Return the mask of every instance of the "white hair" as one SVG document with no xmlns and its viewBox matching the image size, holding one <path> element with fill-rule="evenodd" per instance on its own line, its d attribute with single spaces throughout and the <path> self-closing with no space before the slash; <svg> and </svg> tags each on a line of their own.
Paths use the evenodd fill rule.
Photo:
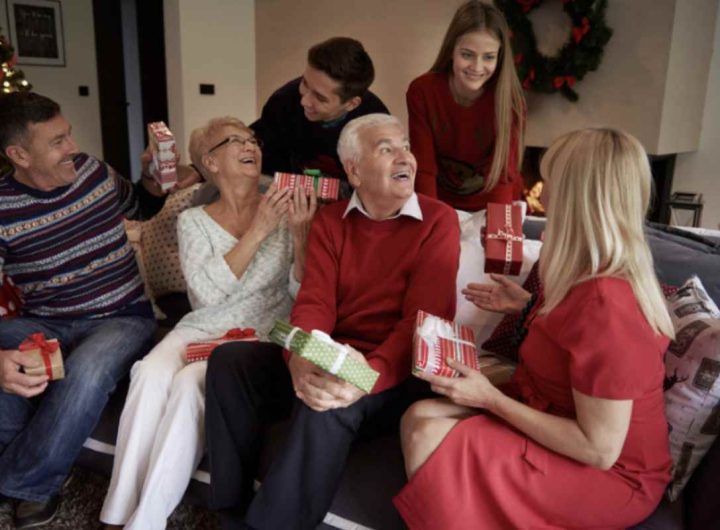
<svg viewBox="0 0 720 530">
<path fill-rule="evenodd" d="M 405 130 L 398 118 L 394 116 L 382 113 L 372 113 L 353 119 L 345 125 L 339 137 L 337 148 L 338 155 L 342 164 L 348 160 L 352 160 L 356 161 L 360 158 L 361 150 L 359 139 L 359 133 L 364 129 L 372 126 L 385 125 L 395 125 Z"/>
</svg>

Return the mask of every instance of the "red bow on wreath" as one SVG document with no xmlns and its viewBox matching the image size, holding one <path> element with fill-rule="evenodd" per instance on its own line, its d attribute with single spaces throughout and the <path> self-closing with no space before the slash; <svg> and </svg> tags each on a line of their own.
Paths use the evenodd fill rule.
<svg viewBox="0 0 720 530">
<path fill-rule="evenodd" d="M 532 82 L 535 80 L 536 76 L 535 68 L 534 67 L 529 70 L 527 77 L 523 80 L 522 87 L 527 90 L 530 88 Z"/>
<path fill-rule="evenodd" d="M 560 89 L 564 84 L 571 88 L 575 84 L 577 80 L 575 76 L 556 76 L 553 80 L 553 87 L 556 89 Z"/>
<path fill-rule="evenodd" d="M 540 0 L 516 0 L 518 4 L 520 4 L 522 8 L 525 13 L 529 12 L 535 5 L 539 4 Z"/>
<path fill-rule="evenodd" d="M 572 33 L 573 39 L 575 43 L 579 43 L 582 39 L 590 30 L 590 25 L 588 17 L 583 17 L 580 27 L 572 27 Z"/>
</svg>

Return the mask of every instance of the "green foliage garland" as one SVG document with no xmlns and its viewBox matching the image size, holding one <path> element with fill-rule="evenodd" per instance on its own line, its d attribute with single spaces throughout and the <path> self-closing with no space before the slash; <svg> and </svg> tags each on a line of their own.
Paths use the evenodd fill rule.
<svg viewBox="0 0 720 530">
<path fill-rule="evenodd" d="M 545 57 L 538 51 L 536 39 L 531 22 L 528 17 L 529 13 L 541 4 L 543 0 L 496 0 L 496 5 L 504 13 L 512 32 L 514 58 L 520 80 L 525 89 L 548 93 L 560 92 L 571 101 L 577 101 L 579 96 L 572 87 L 588 73 L 597 69 L 601 61 L 604 47 L 612 35 L 612 31 L 607 25 L 605 19 L 607 0 L 563 0 L 563 10 L 572 21 L 572 29 L 568 40 L 555 57 Z"/>
</svg>

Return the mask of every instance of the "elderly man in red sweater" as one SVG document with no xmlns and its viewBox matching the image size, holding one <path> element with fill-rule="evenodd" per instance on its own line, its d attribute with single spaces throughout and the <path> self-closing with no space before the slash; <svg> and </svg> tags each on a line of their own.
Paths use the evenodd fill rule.
<svg viewBox="0 0 720 530">
<path fill-rule="evenodd" d="M 396 117 L 374 113 L 350 121 L 342 131 L 337 150 L 354 191 L 352 198 L 324 207 L 317 213 L 309 235 L 304 279 L 290 321 L 305 330 L 320 330 L 354 349 L 351 353 L 381 374 L 369 395 L 270 342 L 228 344 L 214 351 L 208 367 L 206 423 L 210 455 L 212 504 L 219 510 L 224 528 L 280 529 L 314 529 L 323 520 L 337 488 L 350 447 L 362 426 L 370 423 L 396 426 L 402 413 L 412 402 L 428 395 L 428 386 L 410 376 L 412 339 L 416 314 L 420 309 L 450 320 L 455 316 L 455 282 L 459 258 L 459 228 L 456 213 L 445 204 L 413 192 L 417 165 L 405 131 Z M 261 424 L 290 415 L 290 427 L 287 442 L 273 462 L 258 493 L 253 497 Z"/>
</svg>

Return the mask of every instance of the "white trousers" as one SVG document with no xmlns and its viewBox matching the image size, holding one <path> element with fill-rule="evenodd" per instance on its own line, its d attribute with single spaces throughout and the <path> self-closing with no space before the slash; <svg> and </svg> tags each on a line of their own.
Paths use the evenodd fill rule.
<svg viewBox="0 0 720 530">
<path fill-rule="evenodd" d="M 164 529 L 168 518 L 180 501 L 205 450 L 204 414 L 205 410 L 205 377 L 207 361 L 186 364 L 184 355 L 187 344 L 207 339 L 206 333 L 190 328 L 173 329 L 147 356 L 133 365 L 131 372 L 131 382 L 119 425 L 111 482 L 100 516 L 101 521 L 108 524 L 124 525 L 127 530 L 147 530 Z"/>
</svg>

